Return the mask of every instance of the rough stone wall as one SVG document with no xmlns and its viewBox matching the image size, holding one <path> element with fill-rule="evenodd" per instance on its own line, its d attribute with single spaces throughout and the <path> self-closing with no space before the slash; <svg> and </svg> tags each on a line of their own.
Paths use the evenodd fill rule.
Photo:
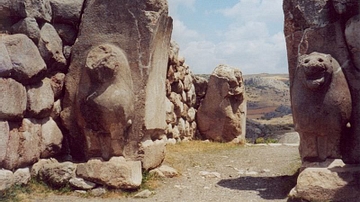
<svg viewBox="0 0 360 202">
<path fill-rule="evenodd" d="M 179 48 L 176 42 L 172 42 L 170 49 L 167 73 L 166 88 L 166 99 L 165 103 L 166 111 L 166 121 L 167 125 L 166 134 L 167 139 L 172 139 L 178 141 L 191 140 L 195 138 L 197 127 L 195 117 L 197 110 L 197 94 L 196 90 L 197 80 L 201 79 L 192 74 L 188 65 L 185 64 L 185 59 L 179 55 Z M 206 79 L 204 82 L 206 87 L 207 84 Z"/>
<path fill-rule="evenodd" d="M 40 1 L 20 0 L 6 0 L 1 2 L 0 9 L 0 91 L 0 118 L 1 122 L 0 147 L 0 168 L 5 168 L 10 170 L 31 165 L 41 158 L 46 158 L 56 155 L 62 149 L 63 135 L 59 116 L 61 111 L 64 80 L 70 58 L 70 50 L 75 41 L 83 2 L 82 0 L 71 1 L 49 0 Z"/>
<path fill-rule="evenodd" d="M 295 92 L 293 88 L 299 57 L 305 54 L 309 54 L 313 52 L 317 52 L 331 55 L 340 65 L 348 83 L 352 102 L 352 113 L 350 122 L 351 126 L 350 131 L 345 134 L 343 145 L 343 159 L 349 163 L 360 163 L 360 157 L 360 86 L 358 81 L 360 80 L 358 57 L 359 43 L 359 29 L 360 25 L 359 20 L 359 0 L 313 0 L 309 1 L 297 0 L 285 0 L 283 4 L 285 19 L 284 33 L 285 33 L 287 47 L 291 95 L 293 96 Z"/>
</svg>

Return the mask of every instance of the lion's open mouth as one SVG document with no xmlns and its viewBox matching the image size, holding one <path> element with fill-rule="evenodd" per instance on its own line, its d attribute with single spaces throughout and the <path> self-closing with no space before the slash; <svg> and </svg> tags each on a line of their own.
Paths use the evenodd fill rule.
<svg viewBox="0 0 360 202">
<path fill-rule="evenodd" d="M 312 89 L 320 87 L 325 83 L 325 75 L 326 69 L 322 66 L 314 66 L 306 68 L 305 67 L 306 84 L 308 87 Z"/>
</svg>

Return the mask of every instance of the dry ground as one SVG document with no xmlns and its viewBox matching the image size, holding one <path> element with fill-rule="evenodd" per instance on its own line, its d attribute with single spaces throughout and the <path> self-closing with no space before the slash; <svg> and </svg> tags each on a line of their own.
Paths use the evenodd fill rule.
<svg viewBox="0 0 360 202">
<path fill-rule="evenodd" d="M 63 195 L 58 195 L 52 192 L 44 192 L 40 190 L 27 193 L 18 194 L 17 201 L 30 201 L 35 202 L 56 201 L 60 202 L 79 201 L 87 202 L 104 201 L 117 201 L 134 202 L 144 201 L 179 202 L 238 201 L 255 202 L 270 201 L 287 202 L 287 195 L 296 182 L 296 172 L 300 165 L 298 150 L 296 146 L 287 146 L 283 145 L 271 146 L 266 145 L 258 146 L 251 145 L 243 146 L 232 144 L 225 144 L 193 141 L 195 142 L 182 143 L 174 145 L 169 145 L 167 149 L 167 155 L 164 164 L 169 165 L 177 169 L 180 173 L 179 177 L 167 179 L 150 179 L 142 189 L 146 188 L 153 191 L 153 195 L 145 199 L 137 199 L 133 198 L 134 193 L 126 194 L 113 191 L 101 198 L 96 198 L 86 195 L 81 196 L 70 192 Z"/>
</svg>

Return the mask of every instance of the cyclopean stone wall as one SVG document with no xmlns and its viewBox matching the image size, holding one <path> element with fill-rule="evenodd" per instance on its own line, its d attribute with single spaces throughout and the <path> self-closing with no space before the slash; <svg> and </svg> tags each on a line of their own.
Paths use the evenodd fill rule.
<svg viewBox="0 0 360 202">
<path fill-rule="evenodd" d="M 70 59 L 69 51 L 75 40 L 77 33 L 77 27 L 80 21 L 83 0 L 70 1 L 48 0 L 40 1 L 18 0 L 6 0 L 1 2 L 0 9 L 0 100 L 0 143 L 0 168 L 11 170 L 32 165 L 41 158 L 46 158 L 59 154 L 63 145 L 63 132 L 59 115 L 61 111 L 64 81 Z"/>
<path fill-rule="evenodd" d="M 196 92 L 196 80 L 197 76 L 193 75 L 188 65 L 185 64 L 185 59 L 179 55 L 179 47 L 173 40 L 170 47 L 167 75 L 166 86 L 166 102 L 165 100 L 167 130 L 166 128 L 166 138 L 173 142 L 191 140 L 195 138 L 197 127 L 195 117 L 197 110 L 197 97 L 199 97 Z"/>
</svg>

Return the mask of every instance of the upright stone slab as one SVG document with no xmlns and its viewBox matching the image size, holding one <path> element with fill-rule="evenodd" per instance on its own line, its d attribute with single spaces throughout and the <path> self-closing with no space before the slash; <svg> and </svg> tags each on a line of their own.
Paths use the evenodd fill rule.
<svg viewBox="0 0 360 202">
<path fill-rule="evenodd" d="M 87 158 L 100 156 L 107 160 L 112 156 L 124 155 L 128 158 L 141 159 L 143 150 L 139 147 L 142 140 L 157 139 L 159 135 L 164 133 L 166 125 L 166 115 L 164 106 L 165 100 L 165 84 L 168 56 L 168 50 L 172 28 L 172 20 L 168 16 L 167 0 L 129 0 L 111 1 L 91 0 L 86 2 L 85 9 L 82 18 L 78 39 L 72 49 L 72 59 L 69 72 L 66 78 L 66 94 L 64 102 L 64 110 L 61 115 L 66 127 L 70 130 L 71 147 L 74 157 L 81 158 Z"/>
<path fill-rule="evenodd" d="M 196 117 L 198 128 L 203 137 L 204 138 L 216 141 L 223 142 L 235 141 L 236 142 L 244 142 L 245 138 L 246 116 L 246 110 L 245 89 L 242 74 L 240 70 L 224 65 L 219 65 L 214 71 L 210 77 L 206 94 L 204 99 L 201 103 Z"/>
</svg>

